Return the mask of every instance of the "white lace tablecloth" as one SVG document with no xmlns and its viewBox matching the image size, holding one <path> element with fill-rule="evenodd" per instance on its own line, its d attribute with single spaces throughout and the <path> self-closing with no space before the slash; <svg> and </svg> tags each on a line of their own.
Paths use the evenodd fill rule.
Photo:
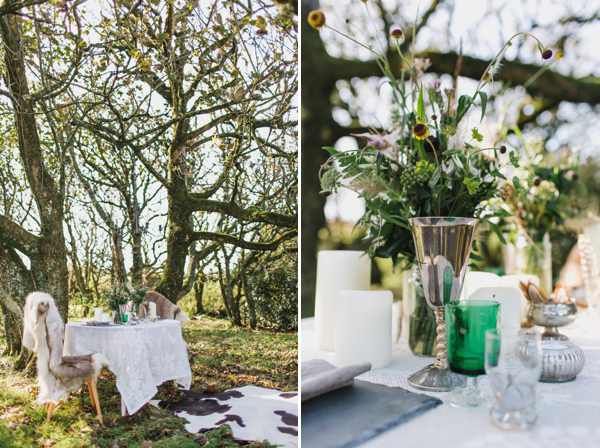
<svg viewBox="0 0 600 448">
<path fill-rule="evenodd" d="M 367 372 L 356 379 L 407 389 L 416 393 L 423 393 L 443 399 L 443 404 L 365 443 L 360 447 L 385 448 L 395 447 L 442 448 L 454 447 L 475 448 L 535 447 L 546 448 L 577 448 L 600 447 L 600 317 L 591 311 L 580 313 L 574 324 L 560 329 L 574 343 L 582 348 L 585 354 L 586 364 L 583 370 L 574 381 L 565 383 L 538 383 L 536 390 L 536 408 L 539 420 L 532 430 L 519 432 L 501 430 L 491 423 L 487 410 L 466 410 L 454 408 L 447 404 L 445 394 L 424 392 L 410 387 L 406 377 L 432 362 L 434 358 L 425 358 L 414 356 L 408 347 L 405 328 L 398 343 L 392 345 L 392 363 L 386 368 Z M 314 318 L 301 319 L 301 360 L 321 358 L 336 364 L 334 352 L 319 351 L 315 347 Z M 479 377 L 481 386 L 488 386 L 486 375 Z"/>
<path fill-rule="evenodd" d="M 116 384 L 127 411 L 131 414 L 135 413 L 157 393 L 157 386 L 168 380 L 174 380 L 188 390 L 191 382 L 191 373 L 186 346 L 182 337 L 181 322 L 174 320 L 165 320 L 157 322 L 128 326 L 123 325 L 97 326 L 89 326 L 84 323 L 67 323 L 66 328 L 64 350 L 64 355 L 80 355 L 92 352 L 99 352 L 106 356 L 110 363 L 109 369 L 117 376 Z"/>
</svg>

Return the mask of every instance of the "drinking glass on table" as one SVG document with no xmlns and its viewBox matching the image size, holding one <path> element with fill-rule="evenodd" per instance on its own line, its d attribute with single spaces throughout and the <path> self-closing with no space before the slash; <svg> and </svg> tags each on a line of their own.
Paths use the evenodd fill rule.
<svg viewBox="0 0 600 448">
<path fill-rule="evenodd" d="M 490 416 L 493 423 L 504 429 L 529 429 L 534 425 L 537 419 L 534 406 L 535 398 L 535 387 L 540 377 L 542 369 L 542 352 L 541 337 L 539 333 L 531 329 L 525 330 L 506 329 L 491 329 L 486 331 L 485 352 L 485 367 L 495 399 L 490 411 Z"/>
<path fill-rule="evenodd" d="M 448 402 L 451 406 L 466 408 L 478 408 L 487 407 L 492 401 L 492 396 L 489 390 L 478 387 L 477 376 L 485 373 L 485 330 L 497 328 L 499 321 L 499 303 L 491 301 L 470 300 L 453 302 L 446 305 L 446 315 L 448 350 L 448 362 L 451 371 L 468 376 L 466 387 L 455 389 L 449 394 Z"/>
</svg>

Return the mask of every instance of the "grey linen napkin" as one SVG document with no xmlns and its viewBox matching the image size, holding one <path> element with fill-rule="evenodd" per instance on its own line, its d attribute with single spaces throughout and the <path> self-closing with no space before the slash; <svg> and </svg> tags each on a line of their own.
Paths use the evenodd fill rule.
<svg viewBox="0 0 600 448">
<path fill-rule="evenodd" d="M 344 367 L 336 368 L 333 364 L 321 359 L 315 359 L 306 361 L 301 364 L 301 401 L 305 401 L 318 396 L 346 386 L 352 385 L 355 377 L 367 371 L 371 370 L 371 363 L 367 362 Z"/>
</svg>

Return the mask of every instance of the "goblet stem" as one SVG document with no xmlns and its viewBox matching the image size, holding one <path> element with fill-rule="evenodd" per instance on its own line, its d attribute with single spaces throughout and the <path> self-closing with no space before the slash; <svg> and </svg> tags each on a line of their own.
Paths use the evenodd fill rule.
<svg viewBox="0 0 600 448">
<path fill-rule="evenodd" d="M 446 333 L 445 310 L 444 306 L 434 310 L 437 326 L 437 353 L 436 360 L 434 363 L 434 367 L 438 369 L 447 369 L 448 365 L 447 358 L 447 342 Z"/>
<path fill-rule="evenodd" d="M 478 377 L 476 376 L 467 376 L 466 389 L 466 393 L 467 395 L 476 393 L 478 388 Z"/>
</svg>

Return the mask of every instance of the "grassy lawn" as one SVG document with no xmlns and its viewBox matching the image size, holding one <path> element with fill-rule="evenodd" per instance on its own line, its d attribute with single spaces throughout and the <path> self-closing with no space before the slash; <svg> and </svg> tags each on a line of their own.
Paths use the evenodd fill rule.
<svg viewBox="0 0 600 448">
<path fill-rule="evenodd" d="M 133 416 L 120 417 L 120 399 L 112 372 L 105 369 L 99 377 L 98 388 L 105 427 L 99 425 L 86 388 L 72 395 L 67 403 L 62 403 L 55 409 L 50 423 L 45 423 L 46 410 L 35 402 L 38 390 L 35 379 L 12 371 L 12 358 L 0 358 L 0 447 L 20 447 L 43 446 L 65 447 L 82 446 L 115 447 L 196 447 L 202 444 L 206 447 L 248 446 L 255 447 L 269 447 L 268 442 L 245 443 L 234 441 L 227 426 L 203 433 L 205 440 L 194 442 L 196 435 L 188 433 L 184 428 L 185 420 L 177 418 L 167 411 L 146 405 Z M 183 332 L 190 349 L 190 363 L 193 375 L 191 390 L 203 393 L 217 393 L 231 388 L 249 385 L 288 391 L 298 389 L 297 333 L 283 333 L 233 328 L 224 320 L 203 317 L 186 323 Z M 182 395 L 171 381 L 160 386 L 156 399 L 177 399 Z M 3 340 L 0 333 L 0 352 Z"/>
</svg>

